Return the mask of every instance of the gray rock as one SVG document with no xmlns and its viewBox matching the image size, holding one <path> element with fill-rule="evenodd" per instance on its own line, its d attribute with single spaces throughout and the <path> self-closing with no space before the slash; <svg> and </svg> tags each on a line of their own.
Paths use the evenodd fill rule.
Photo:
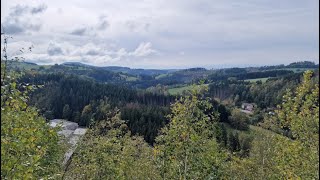
<svg viewBox="0 0 320 180">
<path fill-rule="evenodd" d="M 50 121 L 49 124 L 51 127 L 55 127 L 60 126 L 61 128 L 61 130 L 57 133 L 60 135 L 64 136 L 64 137 L 67 141 L 67 142 L 70 146 L 70 147 L 65 154 L 65 158 L 63 162 L 63 165 L 66 165 L 74 152 L 76 149 L 78 143 L 81 139 L 84 134 L 85 136 L 85 134 L 87 130 L 86 128 L 79 128 L 79 125 L 76 123 L 61 119 L 54 119 Z"/>
</svg>

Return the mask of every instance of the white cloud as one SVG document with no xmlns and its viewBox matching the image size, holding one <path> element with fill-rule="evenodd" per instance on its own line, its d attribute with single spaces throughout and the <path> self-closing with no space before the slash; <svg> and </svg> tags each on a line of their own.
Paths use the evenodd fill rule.
<svg viewBox="0 0 320 180">
<path fill-rule="evenodd" d="M 115 45 L 109 45 L 89 43 L 79 46 L 77 46 L 71 43 L 59 43 L 55 41 L 51 41 L 46 45 L 47 49 L 44 49 L 30 52 L 22 53 L 19 51 L 11 54 L 22 56 L 28 61 L 37 63 L 42 64 L 51 64 L 67 62 L 81 62 L 93 65 L 103 66 L 110 65 L 115 65 L 118 63 L 126 64 L 129 62 L 135 61 L 135 63 L 140 62 L 139 58 L 149 57 L 155 55 L 157 51 L 153 49 L 150 42 L 145 43 L 145 42 L 140 43 L 135 50 L 128 51 L 124 48 L 120 48 L 112 47 Z M 32 46 L 32 42 L 18 41 L 10 43 L 10 47 L 14 49 L 21 49 L 23 44 L 24 50 L 28 47 Z"/>
<path fill-rule="evenodd" d="M 275 64 L 288 63 L 298 60 L 307 59 L 319 60 L 319 8 L 317 0 L 285 0 L 278 2 L 273 2 L 266 0 L 257 1 L 245 0 L 240 2 L 235 0 L 218 0 L 214 1 L 208 0 L 189 1 L 179 0 L 156 0 L 134 1 L 121 0 L 117 1 L 111 0 L 99 1 L 71 0 L 67 1 L 59 0 L 52 1 L 28 0 L 23 1 L 17 0 L 6 0 L 1 2 L 1 19 L 14 36 L 12 43 L 27 42 L 36 46 L 31 54 L 38 54 L 39 60 L 47 53 L 46 62 L 60 62 L 72 60 L 101 64 L 111 62 L 116 65 L 150 67 L 171 66 L 186 66 L 215 64 L 220 63 L 241 64 L 274 62 Z M 59 55 L 49 56 L 48 46 L 50 42 L 57 44 L 63 53 L 59 53 Z M 268 61 L 264 58 L 268 56 Z"/>
<path fill-rule="evenodd" d="M 137 57 L 141 57 L 146 56 L 157 53 L 157 51 L 153 49 L 152 48 L 152 44 L 149 42 L 142 42 L 135 50 L 134 52 L 130 53 L 132 55 Z"/>
</svg>

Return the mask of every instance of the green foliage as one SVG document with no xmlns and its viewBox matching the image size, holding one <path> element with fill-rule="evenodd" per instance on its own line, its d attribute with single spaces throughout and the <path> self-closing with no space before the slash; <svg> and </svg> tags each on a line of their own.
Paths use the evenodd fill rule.
<svg viewBox="0 0 320 180">
<path fill-rule="evenodd" d="M 277 153 L 273 146 L 275 142 L 274 139 L 274 134 L 271 133 L 263 129 L 259 129 L 255 128 L 256 129 L 252 129 L 254 137 L 255 137 L 252 143 L 252 148 L 250 151 L 250 155 L 247 159 L 240 156 L 231 156 L 231 159 L 225 164 L 223 179 L 256 179 L 260 180 L 267 179 L 282 179 L 279 170 L 272 160 L 276 153 Z"/>
<path fill-rule="evenodd" d="M 43 115 L 46 119 L 50 119 L 50 120 L 54 119 L 54 115 L 52 111 L 48 110 L 46 111 L 45 111 Z"/>
<path fill-rule="evenodd" d="M 237 152 L 240 151 L 240 144 L 239 135 L 236 131 L 235 133 L 231 132 L 228 135 L 228 145 L 229 149 L 233 152 Z"/>
<path fill-rule="evenodd" d="M 168 93 L 173 95 L 184 94 L 184 92 L 189 91 L 195 86 L 192 85 L 187 85 L 180 87 L 176 87 L 170 88 L 168 89 Z M 196 86 L 196 88 L 201 88 L 201 86 Z M 208 84 L 205 85 L 208 86 Z"/>
<path fill-rule="evenodd" d="M 314 62 L 308 61 L 302 61 L 298 62 L 290 63 L 291 64 L 287 65 L 287 67 L 292 68 L 319 68 L 319 63 L 317 66 Z"/>
<path fill-rule="evenodd" d="M 236 109 L 235 109 L 231 112 L 231 116 L 229 118 L 229 122 L 232 127 L 239 130 L 248 130 L 249 128 L 249 119 L 246 114 Z"/>
<path fill-rule="evenodd" d="M 168 96 L 161 94 L 156 94 L 149 92 L 131 89 L 122 85 L 108 84 L 104 84 L 85 79 L 79 76 L 70 76 L 62 74 L 37 74 L 33 75 L 28 73 L 28 74 L 22 77 L 21 82 L 40 84 L 45 84 L 44 88 L 42 88 L 32 93 L 31 102 L 29 102 L 40 109 L 43 114 L 47 111 L 53 111 L 55 118 L 62 118 L 64 105 L 68 104 L 72 113 L 71 121 L 74 121 L 74 113 L 79 112 L 81 113 L 84 107 L 91 104 L 93 112 L 96 114 L 95 120 L 99 120 L 102 113 L 96 112 L 98 106 L 107 98 L 109 104 L 113 109 L 115 106 L 122 107 L 128 103 L 137 103 L 150 106 L 167 106 L 176 99 L 174 96 Z"/>
<path fill-rule="evenodd" d="M 130 103 L 125 106 L 126 107 L 121 108 L 121 119 L 125 120 L 129 128 L 134 135 L 143 135 L 145 140 L 150 144 L 154 143 L 155 137 L 157 136 L 158 130 L 162 128 L 166 123 L 166 117 L 165 117 L 169 112 L 169 108 L 165 107 L 153 106 L 146 106 L 139 104 L 135 103 L 135 104 Z"/>
<path fill-rule="evenodd" d="M 260 78 L 250 79 L 246 79 L 243 81 L 248 81 L 253 83 L 257 83 L 261 84 L 266 82 L 269 78 L 270 77 L 265 77 L 267 78 Z"/>
<path fill-rule="evenodd" d="M 24 179 L 57 178 L 61 170 L 60 163 L 62 162 L 63 154 L 63 148 L 59 142 L 59 138 L 57 133 L 57 129 L 53 129 L 49 127 L 44 118 L 40 116 L 35 108 L 27 105 L 28 97 L 28 93 L 36 88 L 31 85 L 18 83 L 17 78 L 20 76 L 15 71 L 9 71 L 6 67 L 9 61 L 4 50 L 4 56 L 1 60 L 1 178 L 6 179 Z"/>
<path fill-rule="evenodd" d="M 294 72 L 285 69 L 281 70 L 283 69 L 276 70 L 278 69 L 263 71 L 248 72 L 249 69 L 243 68 L 231 68 L 229 69 L 222 69 L 218 70 L 210 75 L 209 76 L 208 78 L 213 81 L 221 81 L 229 79 L 230 81 L 230 77 L 232 77 L 239 80 L 254 79 L 262 78 L 277 77 L 283 76 Z"/>
<path fill-rule="evenodd" d="M 281 164 L 288 175 L 292 175 L 290 174 L 303 178 L 319 178 L 319 122 L 319 76 L 317 76 L 312 79 L 313 73 L 312 71 L 306 71 L 304 74 L 304 78 L 302 84 L 293 92 L 288 91 L 283 100 L 283 104 L 278 107 L 276 122 L 283 128 L 289 129 L 292 133 L 292 135 L 295 140 L 291 143 L 279 139 L 279 143 L 276 147 L 280 149 L 286 159 L 291 162 L 290 164 L 283 161 L 283 159 L 276 159 L 277 163 Z M 299 157 L 305 157 L 302 159 Z"/>
<path fill-rule="evenodd" d="M 219 124 L 217 125 L 216 126 L 215 134 L 216 136 L 217 142 L 221 144 L 222 146 L 226 147 L 227 145 L 228 140 L 228 136 L 226 128 L 224 124 Z"/>
<path fill-rule="evenodd" d="M 208 115 L 203 112 L 207 109 L 210 109 L 212 105 L 210 104 L 208 99 L 201 100 L 200 93 L 201 89 L 195 87 L 192 91 L 190 96 L 182 97 L 171 106 L 172 113 L 168 116 L 170 120 L 169 124 L 161 130 L 161 135 L 158 136 L 156 140 L 155 152 L 159 168 L 163 179 L 193 179 L 218 178 L 220 175 L 220 170 L 219 168 L 225 158 L 214 137 L 214 127 L 217 121 L 217 114 L 212 114 Z"/>
<path fill-rule="evenodd" d="M 69 120 L 70 119 L 72 114 L 71 115 L 71 110 L 69 105 L 67 104 L 63 107 L 63 111 L 62 118 Z"/>
<path fill-rule="evenodd" d="M 225 80 L 217 81 L 210 83 L 209 87 L 209 93 L 212 97 L 217 98 L 221 100 L 230 101 L 232 101 L 228 103 L 240 106 L 242 102 L 251 102 L 257 104 L 258 107 L 263 109 L 269 107 L 276 107 L 277 104 L 281 103 L 283 95 L 286 93 L 286 89 L 292 89 L 298 85 L 300 81 L 302 75 L 300 72 L 295 74 L 291 74 L 275 78 L 269 78 L 266 82 L 262 83 L 252 83 L 244 81 L 229 80 Z"/>
<path fill-rule="evenodd" d="M 79 125 L 84 126 L 89 126 L 93 121 L 93 116 L 92 107 L 89 103 L 89 105 L 86 105 L 83 109 L 81 115 L 81 119 L 79 123 Z"/>
<path fill-rule="evenodd" d="M 263 121 L 264 117 L 263 112 L 261 112 L 261 109 L 256 109 L 251 117 L 249 118 L 250 124 L 255 125 L 256 125 L 261 122 Z"/>
<path fill-rule="evenodd" d="M 278 111 L 276 111 L 278 116 L 278 120 L 280 121 L 280 125 L 285 128 L 289 128 L 292 132 L 294 137 L 298 139 L 303 142 L 314 146 L 318 144 L 314 144 L 318 138 L 319 128 L 319 87 L 318 82 L 312 82 L 311 76 L 313 75 L 312 71 L 306 71 L 304 74 L 304 80 L 302 84 L 298 87 L 294 93 L 288 91 L 284 98 L 284 103 L 280 106 Z"/>
<path fill-rule="evenodd" d="M 270 123 L 286 130 L 292 132 L 292 139 L 282 135 L 273 133 L 269 131 L 260 129 L 259 131 L 253 130 L 256 132 L 249 158 L 241 159 L 235 157 L 229 162 L 225 171 L 226 178 L 247 179 L 319 179 L 319 94 L 318 75 L 314 75 L 311 71 L 305 71 L 303 82 L 298 86 L 294 92 L 288 91 L 283 98 L 283 103 L 279 105 L 275 116 Z"/>
<path fill-rule="evenodd" d="M 155 85 L 157 86 L 153 86 L 146 89 L 147 92 L 150 92 L 154 94 L 161 94 L 168 95 L 168 90 L 167 88 L 169 87 L 159 84 Z"/>
<path fill-rule="evenodd" d="M 250 152 L 252 148 L 252 142 L 254 138 L 251 136 L 242 136 L 244 137 L 240 138 L 240 157 L 248 157 L 250 154 Z"/>
<path fill-rule="evenodd" d="M 152 158 L 152 148 L 146 144 L 143 138 L 135 136 L 131 137 L 127 127 L 123 120 L 120 119 L 120 114 L 115 111 L 108 114 L 105 120 L 96 123 L 94 127 L 87 132 L 81 143 L 73 156 L 72 161 L 65 174 L 64 179 L 161 179 Z"/>
</svg>

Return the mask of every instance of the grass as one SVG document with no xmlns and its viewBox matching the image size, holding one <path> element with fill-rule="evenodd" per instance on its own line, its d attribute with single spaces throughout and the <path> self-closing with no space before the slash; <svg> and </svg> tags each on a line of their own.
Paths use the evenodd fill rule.
<svg viewBox="0 0 320 180">
<path fill-rule="evenodd" d="M 139 79 L 137 77 L 125 75 L 124 74 L 120 74 L 121 77 L 125 78 L 126 81 L 136 81 Z"/>
<path fill-rule="evenodd" d="M 193 87 L 191 86 L 185 86 L 181 87 L 173 88 L 168 89 L 168 93 L 172 95 L 174 95 L 181 94 L 183 91 L 188 90 L 189 90 Z"/>
<path fill-rule="evenodd" d="M 172 76 L 172 74 L 161 74 L 157 76 L 156 75 L 155 79 L 159 79 L 164 78 L 170 76 Z"/>
<path fill-rule="evenodd" d="M 268 77 L 266 78 L 261 78 L 251 79 L 247 79 L 243 81 L 248 81 L 253 83 L 258 81 L 262 81 L 262 83 L 266 82 L 269 78 Z"/>
<path fill-rule="evenodd" d="M 169 94 L 174 95 L 182 94 L 183 92 L 184 91 L 191 90 L 193 86 L 194 85 L 184 85 L 186 86 L 179 87 L 169 88 L 168 91 Z M 207 86 L 208 86 L 208 84 L 204 84 Z M 196 86 L 199 87 L 199 85 Z"/>
<path fill-rule="evenodd" d="M 228 124 L 226 123 L 222 123 L 225 127 L 228 133 L 231 132 L 238 132 L 240 137 L 243 136 L 250 136 L 254 137 L 253 141 L 259 141 L 264 137 L 269 137 L 274 135 L 278 135 L 275 132 L 265 129 L 264 128 L 252 125 L 249 125 L 249 129 L 245 131 L 241 130 L 237 130 L 233 128 Z"/>
<path fill-rule="evenodd" d="M 276 134 L 275 132 L 268 130 L 258 126 L 250 125 L 249 126 L 251 131 L 252 131 L 257 134 L 268 135 L 272 135 Z"/>
<path fill-rule="evenodd" d="M 129 76 L 127 76 L 126 79 L 126 81 L 137 81 L 139 79 L 137 77 Z"/>
</svg>

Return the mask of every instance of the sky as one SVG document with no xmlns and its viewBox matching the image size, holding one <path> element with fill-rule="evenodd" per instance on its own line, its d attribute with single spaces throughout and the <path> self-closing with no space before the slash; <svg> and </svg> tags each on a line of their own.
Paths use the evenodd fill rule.
<svg viewBox="0 0 320 180">
<path fill-rule="evenodd" d="M 319 0 L 282 0 L 278 1 L 262 0 L 125 0 L 58 0 L 51 1 L 22 0 L 1 0 L 1 31 L 12 37 L 8 44 L 8 55 L 13 56 L 22 56 L 27 61 L 39 64 L 59 64 L 65 62 L 81 62 L 87 64 L 99 66 L 124 66 L 134 68 L 156 68 L 160 69 L 200 67 L 209 68 L 234 67 L 285 64 L 297 61 L 309 60 L 319 63 Z M 32 52 L 26 50 L 20 51 L 22 48 L 26 49 L 32 46 Z"/>
</svg>

